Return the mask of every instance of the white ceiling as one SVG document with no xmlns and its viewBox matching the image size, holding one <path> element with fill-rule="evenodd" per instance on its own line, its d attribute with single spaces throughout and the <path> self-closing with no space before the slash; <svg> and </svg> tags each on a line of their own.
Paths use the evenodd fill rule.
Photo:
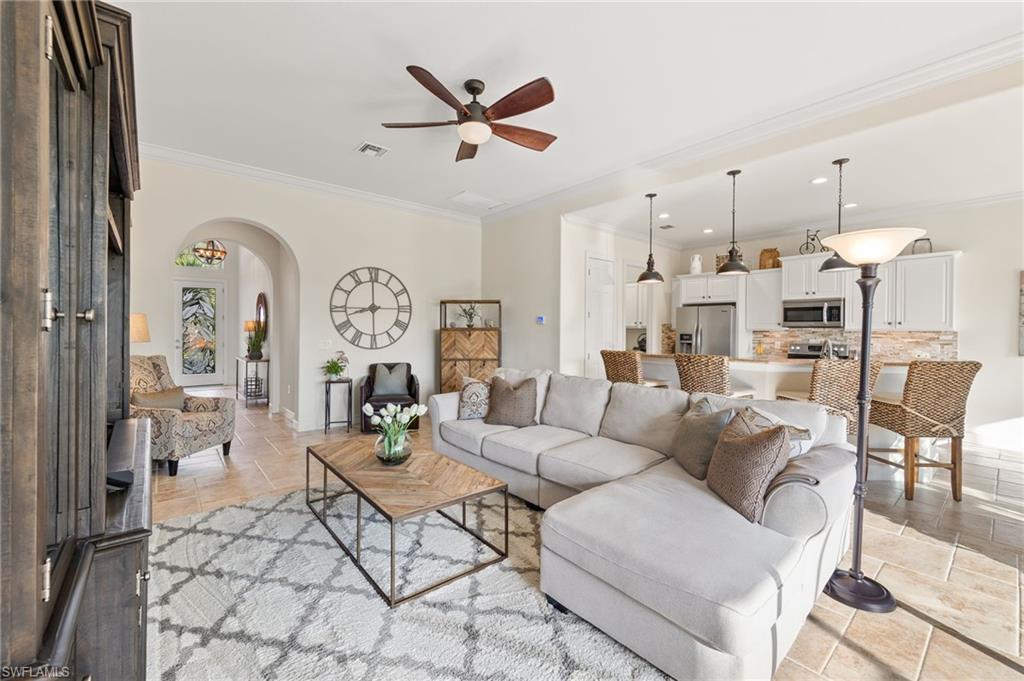
<svg viewBox="0 0 1024 681">
<path fill-rule="evenodd" d="M 1020 3 L 625 4 L 271 4 L 253 3 L 122 3 L 132 13 L 140 141 L 445 209 L 481 214 L 449 202 L 449 197 L 465 190 L 515 205 L 736 129 L 882 80 L 1021 32 L 1022 7 Z M 458 140 L 454 129 L 384 130 L 380 121 L 446 120 L 452 113 L 405 73 L 406 64 L 423 65 L 458 95 L 463 80 L 475 76 L 488 84 L 481 101 L 488 103 L 542 74 L 552 80 L 557 97 L 552 105 L 507 121 L 557 134 L 559 139 L 543 154 L 494 138 L 470 161 L 454 163 Z M 369 159 L 352 150 L 365 139 L 393 149 L 382 159 Z"/>
<path fill-rule="evenodd" d="M 835 230 L 837 203 L 837 171 L 830 161 L 847 156 L 852 161 L 844 166 L 843 203 L 856 202 L 858 206 L 843 211 L 845 224 L 895 217 L 910 209 L 1021 194 L 1024 183 L 1022 167 L 1024 97 L 1019 87 L 745 164 L 737 180 L 737 227 L 739 240 L 786 231 L 822 228 L 823 236 Z M 728 241 L 731 215 L 731 180 L 723 168 L 719 172 L 651 190 L 659 193 L 655 201 L 655 236 L 665 244 L 690 246 Z M 649 217 L 647 199 L 640 194 L 576 212 L 569 217 L 646 237 Z M 811 178 L 827 177 L 828 183 L 814 185 Z M 656 227 L 669 222 L 677 228 L 663 231 Z M 659 220 L 657 215 L 668 212 L 671 217 Z"/>
</svg>

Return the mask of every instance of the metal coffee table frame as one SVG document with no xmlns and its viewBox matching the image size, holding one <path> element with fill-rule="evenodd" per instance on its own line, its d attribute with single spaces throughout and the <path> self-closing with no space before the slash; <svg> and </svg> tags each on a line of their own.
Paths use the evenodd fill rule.
<svg viewBox="0 0 1024 681">
<path fill-rule="evenodd" d="M 382 599 L 392 608 L 502 561 L 508 556 L 509 533 L 508 522 L 508 489 L 507 485 L 449 500 L 440 505 L 427 507 L 399 516 L 392 516 L 379 507 L 345 476 L 333 468 L 310 447 L 306 449 L 306 504 Z M 437 513 L 495 552 L 497 556 L 408 594 L 400 595 L 396 594 L 396 553 L 395 526 L 400 521 L 427 515 L 432 512 Z M 389 588 L 386 592 L 369 573 L 361 562 L 362 526 L 362 503 L 364 501 L 390 522 L 390 570 Z M 504 509 L 503 548 L 500 548 L 466 525 L 466 503 L 500 491 L 504 498 Z M 354 553 L 327 523 L 327 502 L 349 494 L 356 495 L 356 533 Z M 310 473 L 310 457 L 315 458 L 323 467 L 322 491 L 320 496 L 311 498 Z M 327 495 L 327 476 L 328 471 L 347 486 L 347 490 Z M 461 522 L 441 509 L 461 503 Z M 313 504 L 320 504 L 320 512 Z"/>
</svg>

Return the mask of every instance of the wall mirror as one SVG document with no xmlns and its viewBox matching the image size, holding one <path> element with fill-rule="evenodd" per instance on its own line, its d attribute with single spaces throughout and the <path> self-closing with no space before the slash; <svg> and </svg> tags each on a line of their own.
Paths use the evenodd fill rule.
<svg viewBox="0 0 1024 681">
<path fill-rule="evenodd" d="M 259 328 L 262 330 L 264 339 L 267 337 L 269 328 L 268 323 L 268 305 L 265 293 L 262 292 L 257 295 L 255 320 Z"/>
</svg>

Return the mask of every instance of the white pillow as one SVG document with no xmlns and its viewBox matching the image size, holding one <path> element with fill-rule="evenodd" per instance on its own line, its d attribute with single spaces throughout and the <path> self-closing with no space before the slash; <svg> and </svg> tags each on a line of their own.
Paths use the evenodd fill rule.
<svg viewBox="0 0 1024 681">
<path fill-rule="evenodd" d="M 460 392 L 458 415 L 458 420 L 477 419 L 482 419 L 486 417 L 489 407 L 490 383 L 464 376 L 462 388 Z"/>
</svg>

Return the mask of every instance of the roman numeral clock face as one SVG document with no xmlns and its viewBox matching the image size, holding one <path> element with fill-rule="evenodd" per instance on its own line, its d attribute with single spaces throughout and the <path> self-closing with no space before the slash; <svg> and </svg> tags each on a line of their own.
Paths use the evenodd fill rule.
<svg viewBox="0 0 1024 681">
<path fill-rule="evenodd" d="M 399 278 L 387 271 L 376 267 L 361 267 L 346 274 L 339 280 L 332 291 L 330 304 L 332 320 L 339 334 L 351 344 L 364 349 L 379 349 L 395 343 L 408 328 L 412 312 L 410 295 Z"/>
</svg>

